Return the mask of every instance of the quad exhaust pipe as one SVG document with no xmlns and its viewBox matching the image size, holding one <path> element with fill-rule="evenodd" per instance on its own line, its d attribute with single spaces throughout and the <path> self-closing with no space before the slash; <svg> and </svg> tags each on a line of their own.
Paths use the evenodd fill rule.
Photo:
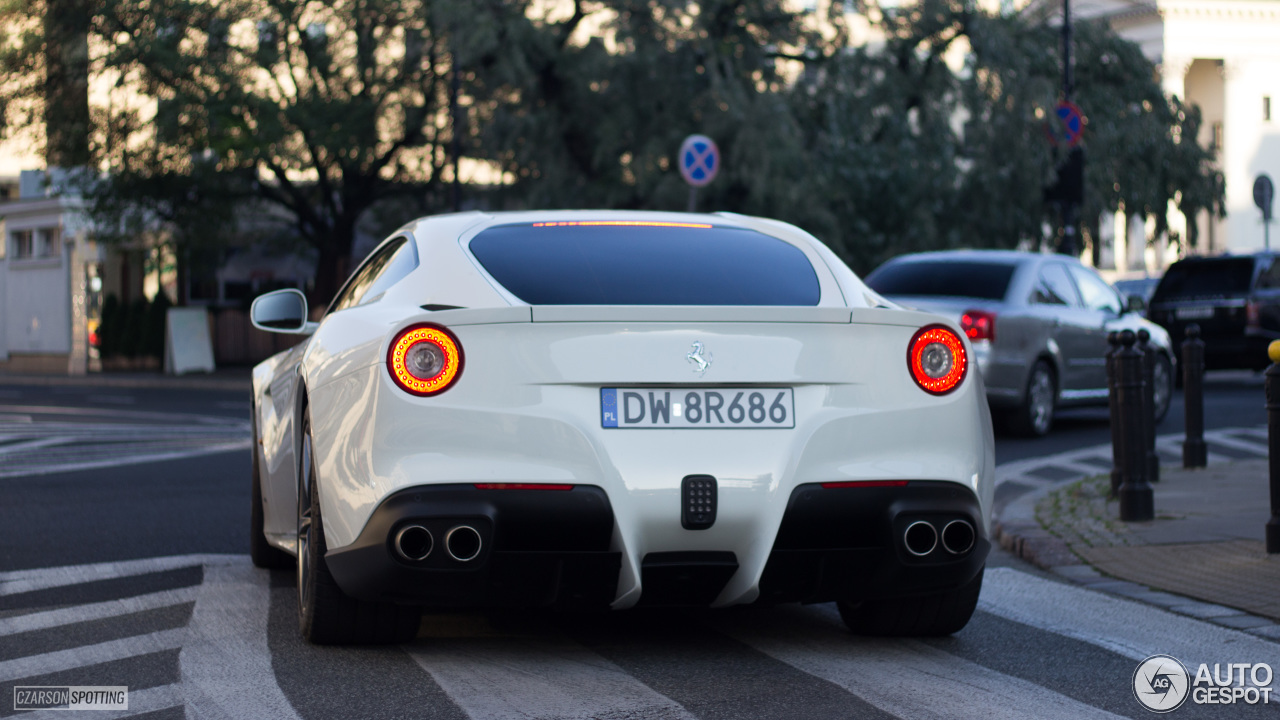
<svg viewBox="0 0 1280 720">
<path fill-rule="evenodd" d="M 930 523 L 923 521 L 917 521 L 910 524 L 904 533 L 903 539 L 906 549 L 913 555 L 920 557 L 930 554 L 937 546 L 938 534 L 935 528 Z"/>
<path fill-rule="evenodd" d="M 976 533 L 973 525 L 966 520 L 953 520 L 944 527 L 941 534 L 941 541 L 944 549 L 955 556 L 968 552 L 973 546 L 976 539 Z"/>
<path fill-rule="evenodd" d="M 480 555 L 482 540 L 478 531 L 473 527 L 466 525 L 461 525 L 451 528 L 445 535 L 446 550 L 451 558 L 460 562 L 470 562 Z"/>
<path fill-rule="evenodd" d="M 402 528 L 396 533 L 393 544 L 396 552 L 401 558 L 413 562 L 424 560 L 430 555 L 434 545 L 434 540 L 431 532 L 421 525 L 409 525 Z"/>
<path fill-rule="evenodd" d="M 947 522 L 940 534 L 934 524 L 921 520 L 909 524 L 903 535 L 903 543 L 908 552 L 917 557 L 923 557 L 932 553 L 940 543 L 944 550 L 951 555 L 962 555 L 972 549 L 976 540 L 976 530 L 968 520 L 958 519 Z"/>
</svg>

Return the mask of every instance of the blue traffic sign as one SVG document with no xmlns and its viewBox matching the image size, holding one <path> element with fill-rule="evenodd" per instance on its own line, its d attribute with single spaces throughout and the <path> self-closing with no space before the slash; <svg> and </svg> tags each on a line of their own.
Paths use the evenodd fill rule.
<svg viewBox="0 0 1280 720">
<path fill-rule="evenodd" d="M 695 187 L 705 186 L 715 178 L 720 164 L 720 154 L 715 142 L 703 135 L 694 134 L 683 140 L 678 156 L 678 164 L 681 175 L 688 184 Z"/>
<path fill-rule="evenodd" d="M 1054 115 L 1049 124 L 1048 131 L 1052 142 L 1056 145 L 1065 145 L 1070 148 L 1078 145 L 1081 139 L 1085 123 L 1084 117 L 1080 108 L 1073 103 L 1065 100 L 1058 103 L 1054 109 Z"/>
</svg>

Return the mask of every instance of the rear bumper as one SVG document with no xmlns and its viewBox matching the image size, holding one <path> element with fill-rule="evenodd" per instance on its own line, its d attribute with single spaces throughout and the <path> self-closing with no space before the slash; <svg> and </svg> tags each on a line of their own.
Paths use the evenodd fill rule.
<svg viewBox="0 0 1280 720">
<path fill-rule="evenodd" d="M 614 520 L 606 493 L 598 487 L 578 485 L 569 490 L 481 490 L 472 485 L 453 484 L 410 488 L 390 496 L 380 504 L 354 543 L 326 553 L 327 565 L 340 588 L 349 596 L 369 600 L 447 607 L 535 606 L 604 607 L 614 599 L 621 553 L 609 550 Z M 401 527 L 416 524 L 429 529 L 435 545 L 425 559 L 413 563 L 397 554 L 392 543 Z M 477 557 L 464 563 L 449 556 L 443 539 L 451 528 L 463 525 L 473 527 L 482 539 Z"/>
<path fill-rule="evenodd" d="M 381 502 L 355 543 L 326 553 L 328 567 L 344 593 L 360 599 L 444 607 L 607 607 L 617 596 L 622 552 L 614 547 L 614 515 L 606 493 L 599 487 L 579 485 L 570 490 L 481 490 L 471 484 L 410 487 Z M 759 584 L 759 602 L 815 602 L 903 596 L 960 587 L 979 572 L 990 549 L 978 500 L 967 487 L 947 482 L 911 481 L 904 486 L 823 488 L 819 483 L 800 485 L 793 491 Z M 739 568 L 733 551 L 649 553 L 642 561 L 642 605 L 710 605 Z M 954 554 L 941 546 L 918 558 L 907 551 L 901 540 L 909 524 L 924 521 L 940 530 L 953 520 L 966 520 L 974 530 L 973 546 Z M 399 529 L 414 524 L 427 528 L 436 540 L 432 552 L 414 563 L 398 555 L 392 542 Z M 464 524 L 476 529 L 482 540 L 478 556 L 461 563 L 446 553 L 443 538 L 450 528 Z"/>
<path fill-rule="evenodd" d="M 990 549 L 977 499 L 971 491 L 955 483 L 912 481 L 905 487 L 868 487 L 824 488 L 818 483 L 796 487 L 760 583 L 760 600 L 766 602 L 820 602 L 906 596 L 956 588 L 971 580 L 982 568 Z M 971 549 L 955 554 L 940 546 L 920 558 L 908 552 L 901 540 L 909 524 L 925 520 L 940 531 L 952 520 L 967 520 L 976 532 Z"/>
</svg>

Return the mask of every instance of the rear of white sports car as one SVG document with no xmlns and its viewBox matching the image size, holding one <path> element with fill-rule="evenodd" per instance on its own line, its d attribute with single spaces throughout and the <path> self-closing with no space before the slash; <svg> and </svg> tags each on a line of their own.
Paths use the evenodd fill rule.
<svg viewBox="0 0 1280 720">
<path fill-rule="evenodd" d="M 375 303 L 334 313 L 320 327 L 302 363 L 305 420 L 323 535 L 323 570 L 352 606 L 513 606 L 612 607 L 837 601 L 852 630 L 872 634 L 946 634 L 962 628 L 974 609 L 985 559 L 993 479 L 991 429 L 981 381 L 960 330 L 934 316 L 884 306 L 825 248 L 795 228 L 753 218 L 580 212 L 474 216 L 474 222 L 443 240 L 431 218 L 411 227 L 422 265 Z M 358 342 L 339 339 L 340 327 L 356 322 L 372 328 Z M 484 285 L 496 301 L 479 308 L 468 282 Z"/>
</svg>

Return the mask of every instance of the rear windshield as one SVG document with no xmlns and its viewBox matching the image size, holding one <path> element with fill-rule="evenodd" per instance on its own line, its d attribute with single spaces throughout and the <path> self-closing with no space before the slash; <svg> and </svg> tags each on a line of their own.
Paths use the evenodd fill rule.
<svg viewBox="0 0 1280 720">
<path fill-rule="evenodd" d="M 993 300 L 1000 300 L 1004 298 L 1016 266 L 1010 264 L 946 260 L 890 263 L 880 267 L 866 278 L 866 284 L 881 295 L 946 296 Z"/>
<path fill-rule="evenodd" d="M 705 225 L 665 223 L 639 224 L 603 221 L 598 223 L 578 222 L 500 225 L 480 232 L 470 243 L 471 252 L 494 278 L 520 300 L 533 305 L 722 305 L 817 306 L 820 295 L 818 278 L 806 255 L 794 245 L 751 230 Z"/>
<path fill-rule="evenodd" d="M 1247 294 L 1250 288 L 1254 266 L 1254 259 L 1249 257 L 1199 259 L 1177 262 L 1168 268 L 1153 297 L 1153 302 L 1202 298 L 1209 298 Z"/>
</svg>

